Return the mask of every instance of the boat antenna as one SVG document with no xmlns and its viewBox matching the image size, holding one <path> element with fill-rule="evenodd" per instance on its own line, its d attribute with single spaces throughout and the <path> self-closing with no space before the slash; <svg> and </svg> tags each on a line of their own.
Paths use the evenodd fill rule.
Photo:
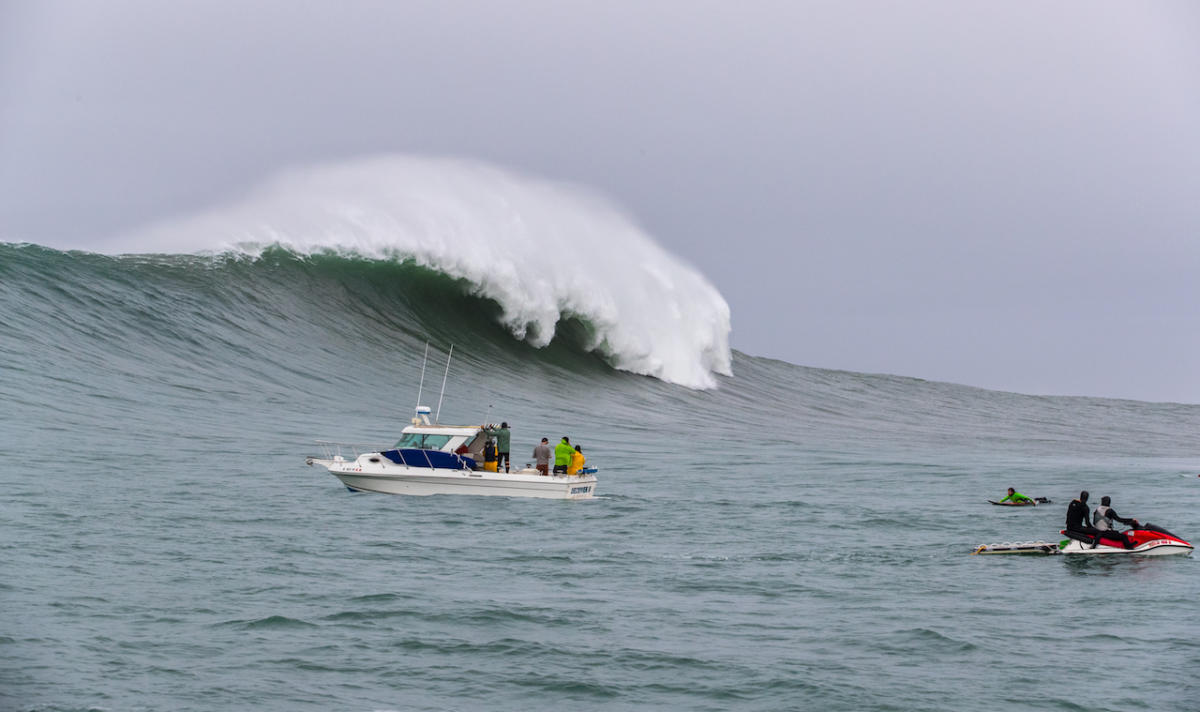
<svg viewBox="0 0 1200 712">
<path fill-rule="evenodd" d="M 437 412 L 435 416 L 435 423 L 440 423 L 440 410 L 444 393 L 448 372 L 453 351 L 453 343 L 449 349 L 446 367 L 443 380 L 442 388 L 439 397 Z"/>
<path fill-rule="evenodd" d="M 421 401 L 421 397 L 423 389 L 423 383 L 428 356 L 429 346 L 429 342 L 427 341 L 425 349 L 425 353 L 423 362 L 418 394 L 416 405 L 416 409 L 419 410 Z"/>
</svg>

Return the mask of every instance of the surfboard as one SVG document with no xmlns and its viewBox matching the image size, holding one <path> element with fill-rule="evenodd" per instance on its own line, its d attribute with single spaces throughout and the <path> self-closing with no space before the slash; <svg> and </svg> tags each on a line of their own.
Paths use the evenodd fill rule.
<svg viewBox="0 0 1200 712">
<path fill-rule="evenodd" d="M 1061 546 L 1051 542 L 1036 541 L 1032 542 L 1010 542 L 980 545 L 970 553 L 977 555 L 995 555 L 999 554 L 1018 555 L 1051 555 L 1060 553 Z"/>
</svg>

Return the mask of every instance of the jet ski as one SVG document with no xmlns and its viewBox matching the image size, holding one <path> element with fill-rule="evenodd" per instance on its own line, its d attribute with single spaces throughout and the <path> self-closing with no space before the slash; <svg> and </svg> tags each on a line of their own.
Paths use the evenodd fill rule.
<svg viewBox="0 0 1200 712">
<path fill-rule="evenodd" d="M 1190 554 L 1194 548 L 1190 543 L 1160 527 L 1147 523 L 1125 532 L 1131 546 L 1127 549 L 1121 540 L 1105 533 L 1095 536 L 1061 529 L 1060 533 L 1069 538 L 1059 544 L 1060 553 L 1070 555 L 1111 554 L 1167 555 L 1174 554 Z"/>
<path fill-rule="evenodd" d="M 1190 543 L 1160 527 L 1148 523 L 1141 524 L 1125 533 L 1131 544 L 1131 548 L 1125 548 L 1124 543 L 1118 538 L 1102 534 L 1098 537 L 1065 530 L 1059 532 L 1068 538 L 1056 544 L 1044 541 L 1012 542 L 979 545 L 970 553 L 980 555 L 1008 554 L 1045 555 L 1131 554 L 1150 555 L 1190 554 L 1194 548 Z"/>
</svg>

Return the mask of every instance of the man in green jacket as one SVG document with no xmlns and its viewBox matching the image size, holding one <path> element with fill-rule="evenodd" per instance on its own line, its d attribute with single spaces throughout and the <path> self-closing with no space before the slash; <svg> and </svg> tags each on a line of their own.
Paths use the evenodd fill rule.
<svg viewBox="0 0 1200 712">
<path fill-rule="evenodd" d="M 507 422 L 502 422 L 499 428 L 489 427 L 485 428 L 485 434 L 496 439 L 497 461 L 497 471 L 502 462 L 504 466 L 504 472 L 509 472 L 510 460 L 510 431 Z"/>
<path fill-rule="evenodd" d="M 564 436 L 559 444 L 555 445 L 555 463 L 553 471 L 556 474 L 566 474 L 568 470 L 574 450 L 569 442 L 569 438 Z"/>
</svg>

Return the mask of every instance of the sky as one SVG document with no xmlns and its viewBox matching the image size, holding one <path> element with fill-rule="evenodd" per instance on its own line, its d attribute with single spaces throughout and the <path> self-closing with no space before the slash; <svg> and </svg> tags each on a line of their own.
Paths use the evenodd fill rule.
<svg viewBox="0 0 1200 712">
<path fill-rule="evenodd" d="M 390 153 L 474 158 L 530 175 L 587 186 L 620 204 L 662 245 L 705 273 L 732 308 L 734 349 L 803 365 L 904 375 L 1035 394 L 1090 395 L 1200 404 L 1200 3 L 1067 0 L 1051 3 L 722 1 L 403 1 L 0 2 L 0 239 L 84 250 L 106 237 L 238 199 L 284 168 Z"/>
</svg>

